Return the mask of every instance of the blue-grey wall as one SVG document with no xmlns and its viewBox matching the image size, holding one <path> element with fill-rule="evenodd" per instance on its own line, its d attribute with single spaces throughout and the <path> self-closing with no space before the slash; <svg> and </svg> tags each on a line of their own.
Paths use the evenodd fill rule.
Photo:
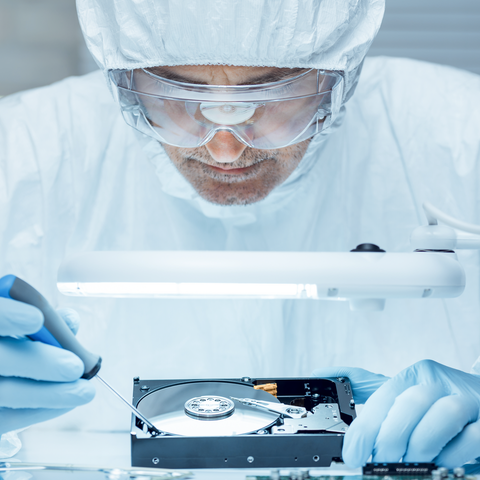
<svg viewBox="0 0 480 480">
<path fill-rule="evenodd" d="M 480 0 L 386 0 L 386 12 L 381 29 L 370 50 L 370 55 L 386 55 L 408 57 L 438 63 L 450 65 L 480 74 Z"/>
</svg>

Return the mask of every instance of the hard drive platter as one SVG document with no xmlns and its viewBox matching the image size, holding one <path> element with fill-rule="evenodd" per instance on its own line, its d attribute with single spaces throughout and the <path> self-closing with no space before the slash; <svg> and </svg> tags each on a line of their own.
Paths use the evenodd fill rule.
<svg viewBox="0 0 480 480">
<path fill-rule="evenodd" d="M 142 399 L 138 406 L 141 412 L 161 431 L 169 434 L 189 436 L 225 436 L 245 434 L 268 428 L 277 421 L 279 414 L 253 409 L 233 401 L 231 397 L 237 397 L 248 396 L 260 400 L 279 402 L 274 396 L 262 390 L 255 390 L 244 384 L 218 382 L 192 382 L 175 385 L 167 388 L 159 389 Z M 221 404 L 227 404 L 224 411 L 221 411 Z M 195 407 L 197 403 L 203 408 Z"/>
<path fill-rule="evenodd" d="M 146 380 L 134 379 L 133 403 L 146 418 L 162 433 L 154 435 L 148 431 L 141 421 L 133 417 L 131 434 L 132 466 L 175 468 L 264 468 L 329 466 L 333 460 L 340 461 L 344 434 L 355 417 L 355 409 L 349 381 L 345 378 L 320 378 L 254 379 L 244 377 L 240 379 L 171 380 Z"/>
</svg>

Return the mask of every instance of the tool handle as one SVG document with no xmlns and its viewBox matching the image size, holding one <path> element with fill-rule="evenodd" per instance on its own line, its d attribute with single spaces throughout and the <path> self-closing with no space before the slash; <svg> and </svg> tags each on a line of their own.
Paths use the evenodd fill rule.
<svg viewBox="0 0 480 480">
<path fill-rule="evenodd" d="M 85 368 L 82 378 L 89 379 L 95 376 L 101 368 L 101 357 L 91 353 L 83 347 L 63 320 L 40 293 L 30 285 L 14 275 L 6 275 L 0 279 L 0 297 L 8 298 L 22 302 L 33 306 L 39 309 L 42 313 L 44 317 L 44 324 L 40 330 L 32 335 L 27 335 L 30 339 L 68 350 L 76 355 L 83 361 Z"/>
</svg>

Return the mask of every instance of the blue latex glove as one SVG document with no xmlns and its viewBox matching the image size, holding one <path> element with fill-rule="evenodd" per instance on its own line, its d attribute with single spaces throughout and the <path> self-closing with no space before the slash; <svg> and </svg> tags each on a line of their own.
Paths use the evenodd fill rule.
<svg viewBox="0 0 480 480">
<path fill-rule="evenodd" d="M 39 342 L 29 340 L 22 336 L 35 333 L 41 328 L 43 321 L 42 313 L 35 307 L 10 299 L 0 297 L 0 434 L 21 428 L 59 416 L 75 407 L 91 401 L 96 391 L 90 381 L 80 379 L 84 369 L 82 361 L 71 352 Z M 74 332 L 78 326 L 78 316 L 73 310 L 65 309 L 58 312 Z"/>
<path fill-rule="evenodd" d="M 358 467 L 364 465 L 371 455 L 374 462 L 396 462 L 402 460 L 406 462 L 428 462 L 433 461 L 439 466 L 450 468 L 459 466 L 480 456 L 480 377 L 442 365 L 430 360 L 424 360 L 409 367 L 382 385 L 374 392 L 369 392 L 369 381 L 374 391 L 376 375 L 366 372 L 363 377 L 359 369 L 344 369 L 343 374 L 352 380 L 354 395 L 357 381 L 362 396 L 365 391 L 369 397 L 362 411 L 346 433 L 343 450 L 343 460 L 349 467 Z"/>
</svg>

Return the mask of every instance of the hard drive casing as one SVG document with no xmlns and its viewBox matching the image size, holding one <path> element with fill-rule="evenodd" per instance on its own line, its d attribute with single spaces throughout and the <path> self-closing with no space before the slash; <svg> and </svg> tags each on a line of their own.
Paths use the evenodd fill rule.
<svg viewBox="0 0 480 480">
<path fill-rule="evenodd" d="M 299 467 L 329 467 L 332 461 L 340 461 L 344 434 L 324 432 L 284 434 L 258 433 L 224 436 L 191 436 L 169 435 L 150 436 L 142 431 L 142 423 L 132 415 L 131 442 L 131 454 L 132 466 L 168 468 L 272 468 Z M 244 377 L 240 379 L 176 380 L 144 380 L 134 379 L 133 404 L 142 411 L 137 405 L 144 397 L 162 389 L 181 384 L 205 382 L 219 382 L 255 386 L 276 382 L 278 391 L 277 397 L 282 403 L 289 404 L 294 400 L 303 399 L 305 408 L 310 409 L 315 398 L 328 399 L 320 403 L 337 403 L 342 420 L 349 426 L 356 415 L 350 383 L 347 378 L 290 378 L 274 379 L 270 378 L 254 379 Z"/>
</svg>

